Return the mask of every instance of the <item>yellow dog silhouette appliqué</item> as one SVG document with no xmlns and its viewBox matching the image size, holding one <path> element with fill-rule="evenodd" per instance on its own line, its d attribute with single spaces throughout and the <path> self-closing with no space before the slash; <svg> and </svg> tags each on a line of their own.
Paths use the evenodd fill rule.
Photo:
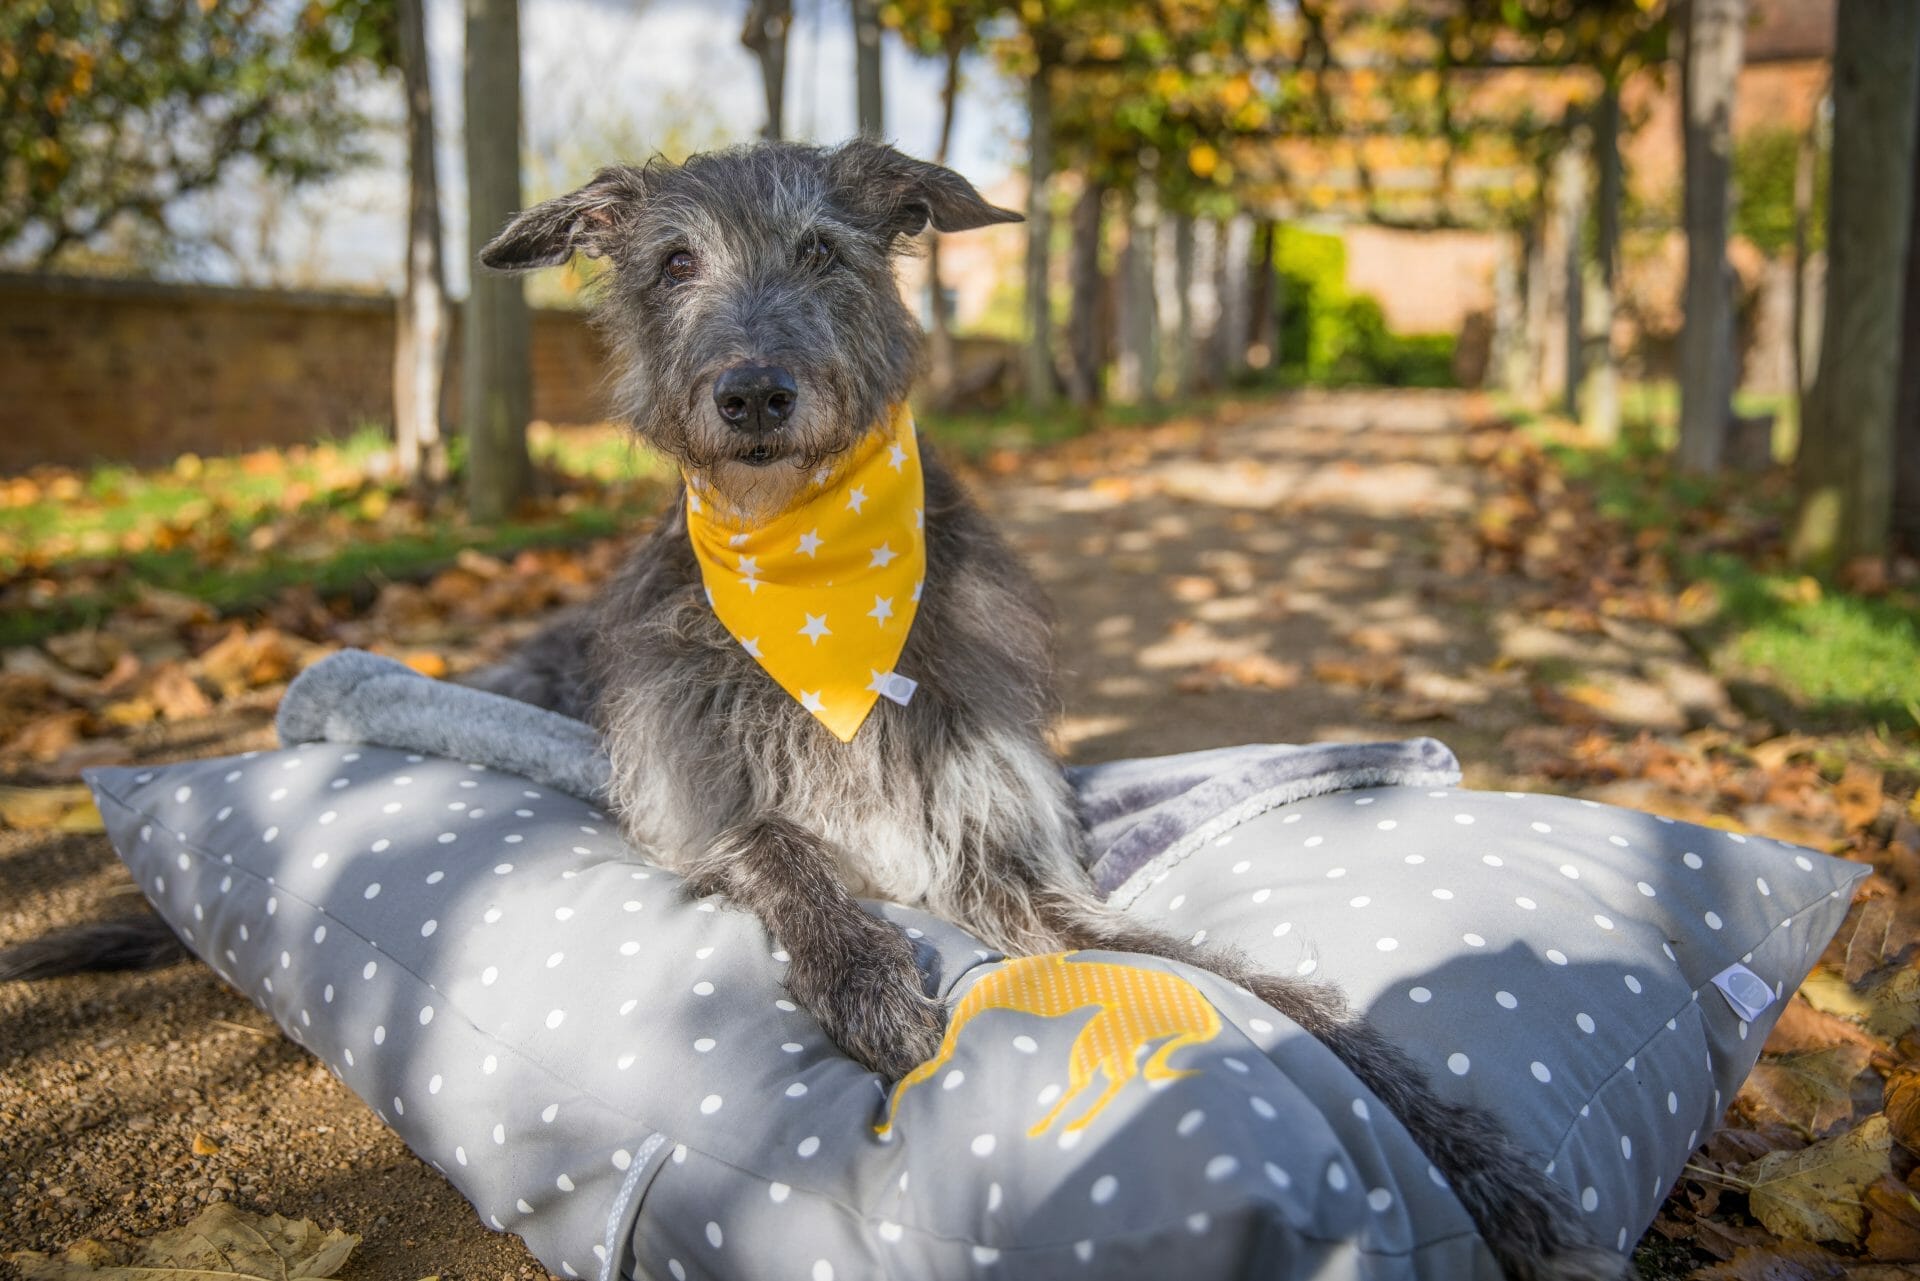
<svg viewBox="0 0 1920 1281">
<path fill-rule="evenodd" d="M 1211 1041 L 1222 1028 L 1218 1013 L 1191 982 L 1167 972 L 1109 962 L 1075 961 L 1065 952 L 1012 960 L 976 983 L 954 1011 L 937 1055 L 901 1079 L 892 1093 L 888 1114 L 875 1131 L 888 1135 L 905 1091 L 935 1075 L 950 1061 L 962 1032 L 973 1018 L 989 1008 L 1010 1010 L 1056 1019 L 1093 1006 L 1099 1009 L 1075 1037 L 1068 1064 L 1069 1084 L 1049 1112 L 1028 1130 L 1030 1138 L 1044 1134 L 1091 1084 L 1096 1073 L 1105 1073 L 1106 1085 L 1096 1100 L 1063 1128 L 1067 1133 L 1082 1131 L 1131 1080 L 1142 1075 L 1150 1082 L 1170 1081 L 1193 1073 L 1169 1066 L 1170 1057 L 1178 1050 Z M 1142 1063 L 1141 1052 L 1157 1041 L 1159 1048 Z"/>
</svg>

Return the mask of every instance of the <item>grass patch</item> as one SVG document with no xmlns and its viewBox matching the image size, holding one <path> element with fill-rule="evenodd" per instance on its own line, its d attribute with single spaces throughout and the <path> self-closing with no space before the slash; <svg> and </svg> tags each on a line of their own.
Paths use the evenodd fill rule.
<svg viewBox="0 0 1920 1281">
<path fill-rule="evenodd" d="M 1811 729 L 1862 729 L 1876 726 L 1904 736 L 1920 736 L 1920 596 L 1909 590 L 1870 596 L 1845 591 L 1831 580 L 1813 578 L 1786 564 L 1781 537 L 1794 503 L 1789 474 L 1784 467 L 1759 476 L 1701 477 L 1681 472 L 1671 463 L 1671 423 L 1660 413 L 1637 415 L 1631 393 L 1621 441 L 1607 448 L 1590 447 L 1551 419 L 1525 423 L 1564 477 L 1591 495 L 1598 515 L 1649 541 L 1665 556 L 1679 584 L 1691 591 L 1701 617 L 1688 630 L 1721 677 L 1764 716 Z M 1657 386 L 1645 392 L 1657 407 L 1671 396 Z"/>
</svg>

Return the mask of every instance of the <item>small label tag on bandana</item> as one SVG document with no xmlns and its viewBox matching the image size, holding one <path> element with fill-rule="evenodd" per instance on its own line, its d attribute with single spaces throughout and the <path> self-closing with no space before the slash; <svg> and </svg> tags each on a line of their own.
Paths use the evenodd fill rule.
<svg viewBox="0 0 1920 1281">
<path fill-rule="evenodd" d="M 896 673 L 887 673 L 879 681 L 879 694 L 899 705 L 905 706 L 910 703 L 917 689 L 917 682 L 912 679 Z"/>
<path fill-rule="evenodd" d="M 1744 965 L 1736 963 L 1714 977 L 1712 981 L 1732 1008 L 1743 1020 L 1751 1022 L 1774 1001 L 1773 991 L 1761 977 Z"/>
</svg>

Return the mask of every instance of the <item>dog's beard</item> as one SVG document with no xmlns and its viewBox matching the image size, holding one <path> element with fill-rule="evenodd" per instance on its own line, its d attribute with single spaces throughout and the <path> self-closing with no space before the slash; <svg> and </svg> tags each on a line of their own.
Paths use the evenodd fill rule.
<svg viewBox="0 0 1920 1281">
<path fill-rule="evenodd" d="M 788 424 L 755 440 L 697 414 L 665 431 L 643 430 L 643 435 L 675 461 L 705 499 L 716 503 L 736 520 L 749 524 L 762 523 L 792 509 L 815 487 L 822 475 L 868 435 L 868 431 L 846 431 L 833 424 L 833 410 L 802 411 Z"/>
</svg>

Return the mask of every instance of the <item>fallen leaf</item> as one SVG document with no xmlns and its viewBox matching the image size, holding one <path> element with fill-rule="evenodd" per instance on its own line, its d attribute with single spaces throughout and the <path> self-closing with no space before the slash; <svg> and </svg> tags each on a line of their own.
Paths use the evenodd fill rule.
<svg viewBox="0 0 1920 1281">
<path fill-rule="evenodd" d="M 6 742 L 0 756 L 24 758 L 45 762 L 58 758 L 81 740 L 88 715 L 85 711 L 75 709 L 50 713 L 36 718 L 28 723 Z"/>
<path fill-rule="evenodd" d="M 1878 1181 L 1867 1191 L 1866 1200 L 1869 1217 L 1867 1252 L 1875 1260 L 1887 1262 L 1920 1262 L 1920 1196 L 1891 1175 Z"/>
<path fill-rule="evenodd" d="M 1779 1120 L 1794 1126 L 1811 1136 L 1819 1136 L 1853 1115 L 1852 1084 L 1873 1055 L 1870 1050 L 1858 1045 L 1844 1044 L 1823 1049 L 1767 1056 L 1757 1063 L 1736 1097 L 1734 1106 L 1747 1118 L 1757 1123 Z"/>
<path fill-rule="evenodd" d="M 1842 778 L 1834 787 L 1835 801 L 1848 828 L 1852 830 L 1864 829 L 1872 824 L 1879 814 L 1884 792 L 1884 781 L 1881 772 L 1862 762 L 1848 763 Z"/>
<path fill-rule="evenodd" d="M 1712 1265 L 1691 1274 L 1695 1281 L 1822 1281 L 1846 1276 L 1846 1260 L 1816 1246 L 1790 1242 L 1742 1248 L 1728 1261 Z"/>
<path fill-rule="evenodd" d="M 1822 966 L 1809 973 L 1797 993 L 1820 1012 L 1846 1019 L 1864 1022 L 1873 1010 L 1872 1002 L 1858 992 L 1840 973 Z"/>
<path fill-rule="evenodd" d="M 1750 748 L 1749 755 L 1760 768 L 1770 773 L 1780 770 L 1790 759 L 1811 754 L 1821 746 L 1821 740 L 1808 735 L 1790 734 L 1769 739 Z"/>
<path fill-rule="evenodd" d="M 407 653 L 402 660 L 404 664 L 419 674 L 435 679 L 443 679 L 448 675 L 450 668 L 445 656 L 431 651 L 418 650 Z"/>
<path fill-rule="evenodd" d="M 1885 1115 L 1875 1115 L 1845 1135 L 1817 1142 L 1802 1150 L 1771 1153 L 1744 1167 L 1739 1174 L 1750 1185 L 1749 1204 L 1754 1217 L 1777 1235 L 1792 1240 L 1812 1242 L 1831 1241 L 1857 1245 L 1865 1232 L 1865 1190 L 1890 1172 L 1890 1129 Z"/>
<path fill-rule="evenodd" d="M 1173 578 L 1168 585 L 1170 593 L 1175 600 L 1185 603 L 1198 603 L 1212 599 L 1219 594 L 1219 586 L 1212 578 L 1198 575 L 1187 575 Z"/>
<path fill-rule="evenodd" d="M 1845 978 L 1854 983 L 1890 962 L 1897 961 L 1910 946 L 1920 942 L 1920 921 L 1913 913 L 1901 911 L 1901 906 L 1891 894 L 1881 893 L 1871 897 L 1863 895 L 1854 902 L 1828 950 L 1829 957 L 1837 948 L 1845 957 Z M 1870 881 L 1869 885 L 1885 886 L 1885 881 Z"/>
<path fill-rule="evenodd" d="M 68 668 L 96 678 L 105 676 L 126 652 L 126 645 L 117 637 L 94 628 L 53 636 L 43 642 L 45 649 Z"/>
<path fill-rule="evenodd" d="M 1215 660 L 1207 665 L 1206 672 L 1239 687 L 1282 690 L 1291 688 L 1298 683 L 1301 673 L 1298 665 L 1277 660 L 1263 654 L 1252 654 L 1240 658 Z"/>
<path fill-rule="evenodd" d="M 147 693 L 161 716 L 170 721 L 190 720 L 210 714 L 215 706 L 182 665 L 169 662 L 158 669 Z"/>
<path fill-rule="evenodd" d="M 20 830 L 52 830 L 90 832 L 103 830 L 103 823 L 88 788 L 80 783 L 59 786 L 36 788 L 0 786 L 0 825 Z"/>
<path fill-rule="evenodd" d="M 324 1231 L 311 1221 L 253 1214 L 223 1202 L 208 1207 L 187 1226 L 154 1237 L 139 1245 L 131 1258 L 121 1263 L 100 1242 L 83 1242 L 55 1257 L 27 1251 L 8 1256 L 27 1281 L 190 1281 L 211 1276 L 229 1276 L 270 1281 L 306 1281 L 332 1277 L 344 1266 L 361 1237 L 338 1230 Z"/>
<path fill-rule="evenodd" d="M 1865 995 L 1871 1003 L 1871 1011 L 1866 1020 L 1867 1031 L 1895 1040 L 1920 1025 L 1920 969 L 1909 968 L 1900 971 L 1869 988 Z"/>
<path fill-rule="evenodd" d="M 1879 1047 L 1879 1043 L 1855 1024 L 1816 1009 L 1805 1000 L 1797 997 L 1786 1002 L 1764 1049 L 1773 1053 L 1786 1053 L 1827 1048 L 1840 1045 L 1855 1045 L 1871 1053 Z"/>
<path fill-rule="evenodd" d="M 1908 1064 L 1898 1068 L 1888 1075 L 1884 1091 L 1884 1109 L 1889 1121 L 1893 1138 L 1910 1152 L 1920 1155 L 1920 1066 Z"/>
<path fill-rule="evenodd" d="M 1366 688 L 1395 688 L 1401 683 L 1404 673 L 1403 663 L 1393 655 L 1356 654 L 1349 656 L 1319 658 L 1313 662 L 1313 674 L 1316 679 L 1331 684 L 1356 686 Z"/>
</svg>

